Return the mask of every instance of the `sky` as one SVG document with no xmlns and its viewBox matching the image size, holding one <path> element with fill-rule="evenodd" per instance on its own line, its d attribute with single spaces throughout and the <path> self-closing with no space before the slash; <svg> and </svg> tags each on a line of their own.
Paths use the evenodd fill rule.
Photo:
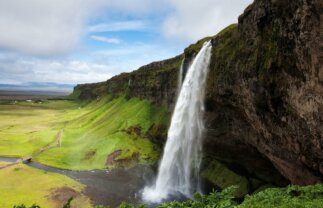
<svg viewBox="0 0 323 208">
<path fill-rule="evenodd" d="M 207 36 L 214 35 L 230 24 L 237 22 L 237 18 L 253 0 L 45 0 L 30 0 L 26 1 L 16 0 L 0 0 L 0 85 L 41 86 L 50 86 L 50 83 L 55 83 L 56 89 L 59 84 L 70 89 L 77 84 L 104 81 L 119 73 L 132 71 L 151 62 L 173 57 L 183 52 L 184 48 L 202 38 Z"/>
</svg>

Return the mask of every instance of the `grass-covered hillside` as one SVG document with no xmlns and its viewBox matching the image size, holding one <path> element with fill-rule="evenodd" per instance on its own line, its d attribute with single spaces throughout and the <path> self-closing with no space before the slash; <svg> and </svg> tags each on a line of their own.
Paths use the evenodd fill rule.
<svg viewBox="0 0 323 208">
<path fill-rule="evenodd" d="M 78 170 L 85 170 L 109 168 L 117 166 L 126 166 L 130 165 L 134 162 L 145 163 L 155 162 L 158 158 L 159 154 L 159 149 L 154 146 L 150 139 L 154 133 L 158 132 L 158 128 L 166 128 L 168 121 L 168 115 L 165 109 L 153 106 L 146 100 L 140 100 L 135 98 L 127 99 L 125 97 L 113 98 L 108 96 L 91 102 L 71 101 L 24 102 L 12 103 L 7 102 L 0 105 L 0 156 L 19 157 L 25 157 L 34 155 L 34 160 L 44 164 L 60 168 Z"/>
</svg>

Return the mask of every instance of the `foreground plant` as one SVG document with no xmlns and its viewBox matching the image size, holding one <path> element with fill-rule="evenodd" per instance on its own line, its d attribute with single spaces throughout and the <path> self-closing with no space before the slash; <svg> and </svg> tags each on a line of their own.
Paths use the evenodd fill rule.
<svg viewBox="0 0 323 208">
<path fill-rule="evenodd" d="M 238 204 L 237 203 L 234 196 L 234 192 L 236 191 L 238 187 L 234 186 L 225 189 L 221 192 L 217 192 L 217 191 L 213 192 L 208 195 L 203 195 L 199 193 L 194 194 L 194 199 L 192 199 L 182 202 L 175 201 L 167 203 L 164 203 L 158 206 L 158 208 L 182 208 L 186 207 L 197 208 L 227 208 L 236 207 L 234 206 Z"/>
</svg>

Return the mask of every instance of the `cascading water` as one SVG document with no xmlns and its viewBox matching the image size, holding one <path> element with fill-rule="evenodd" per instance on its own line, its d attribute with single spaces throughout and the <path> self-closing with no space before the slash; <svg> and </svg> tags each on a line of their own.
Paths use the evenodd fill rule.
<svg viewBox="0 0 323 208">
<path fill-rule="evenodd" d="M 184 69 L 184 60 L 183 60 L 180 67 L 178 79 L 178 93 L 179 95 L 180 91 L 183 81 L 183 75 L 184 71 L 183 73 Z"/>
<path fill-rule="evenodd" d="M 191 197 L 192 193 L 198 190 L 199 185 L 198 178 L 199 168 L 201 160 L 201 138 L 204 127 L 202 118 L 204 109 L 204 94 L 207 75 L 211 54 L 211 42 L 206 42 L 195 58 L 189 69 L 183 83 L 177 100 L 172 118 L 170 127 L 168 131 L 168 136 L 156 181 L 154 186 L 145 188 L 143 192 L 143 200 L 157 203 L 170 196 L 175 195 L 183 195 L 186 197 Z"/>
</svg>

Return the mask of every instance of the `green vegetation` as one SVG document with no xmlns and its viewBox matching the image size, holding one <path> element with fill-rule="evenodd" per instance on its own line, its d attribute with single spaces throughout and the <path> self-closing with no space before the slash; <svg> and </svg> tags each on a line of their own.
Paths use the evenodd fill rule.
<svg viewBox="0 0 323 208">
<path fill-rule="evenodd" d="M 259 66 L 258 72 L 258 76 L 260 80 L 268 79 L 268 78 L 272 79 L 274 77 L 268 77 L 269 74 L 276 74 L 272 71 L 269 70 L 271 70 L 271 66 L 274 62 L 277 57 L 278 50 L 276 32 L 268 29 L 264 31 L 263 31 L 257 35 L 256 44 L 257 42 L 258 47 L 256 52 L 255 55 L 257 55 L 258 62 Z"/>
<path fill-rule="evenodd" d="M 243 202 L 241 202 L 234 197 L 237 190 L 236 186 L 229 187 L 220 192 L 213 192 L 208 195 L 202 195 L 198 193 L 195 194 L 193 199 L 186 200 L 181 202 L 177 201 L 168 202 L 160 204 L 157 208 L 185 208 L 189 207 L 194 208 L 321 208 L 323 204 L 323 184 L 316 184 L 318 185 L 306 186 L 290 186 L 283 188 L 270 188 L 255 194 L 246 196 Z M 135 205 L 123 202 L 119 206 L 119 208 L 144 208 L 148 206 L 143 204 Z M 96 206 L 96 208 L 107 208 L 110 206 Z"/>
<path fill-rule="evenodd" d="M 205 42 L 210 40 L 212 39 L 216 39 L 218 44 L 217 47 L 215 47 L 212 49 L 217 51 L 216 52 L 220 54 L 220 52 L 218 51 L 225 52 L 227 53 L 224 56 L 228 55 L 228 53 L 232 54 L 232 51 L 228 50 L 229 49 L 233 47 L 237 47 L 237 45 L 236 43 L 232 43 L 229 41 L 233 38 L 230 37 L 233 32 L 233 31 L 237 30 L 237 24 L 233 24 L 231 25 L 230 25 L 214 36 L 206 37 L 198 41 L 194 44 L 192 44 L 184 50 L 185 55 L 186 57 L 190 57 L 193 55 L 198 53 L 202 47 Z M 227 51 L 222 51 L 223 48 L 227 49 Z M 227 47 L 230 43 L 231 45 L 229 48 Z"/>
<path fill-rule="evenodd" d="M 23 157 L 34 154 L 47 145 L 53 143 L 58 132 L 63 129 L 61 140 L 61 147 L 53 148 L 47 150 L 33 159 L 44 164 L 60 168 L 78 170 L 83 170 L 102 169 L 107 167 L 112 168 L 119 165 L 126 166 L 130 164 L 134 161 L 141 163 L 149 163 L 157 161 L 159 150 L 148 139 L 149 135 L 148 131 L 152 126 L 167 125 L 168 117 L 166 109 L 154 107 L 146 100 L 142 100 L 134 98 L 128 100 L 122 96 L 116 99 L 106 97 L 99 100 L 93 101 L 89 103 L 77 101 L 51 101 L 42 103 L 26 102 L 21 102 L 17 104 L 4 104 L 0 105 L 0 155 L 4 156 Z"/>
<path fill-rule="evenodd" d="M 265 190 L 250 196 L 247 196 L 244 201 L 238 208 L 251 208 L 249 207 L 258 208 L 264 208 L 262 207 L 270 208 L 274 208 L 278 207 L 285 208 L 319 208 L 323 206 L 323 185 L 321 184 L 310 186 L 289 186 L 285 188 L 269 188 Z"/>
<path fill-rule="evenodd" d="M 212 163 L 208 165 L 208 166 L 201 174 L 201 176 L 214 184 L 222 189 L 224 189 L 234 185 L 238 186 L 234 194 L 235 196 L 240 197 L 245 196 L 248 192 L 248 181 L 245 177 L 237 175 L 237 174 L 230 170 L 224 165 L 219 162 L 215 161 L 212 161 Z"/>
<path fill-rule="evenodd" d="M 234 197 L 233 194 L 236 190 L 235 191 L 235 187 L 230 187 L 220 192 L 212 192 L 211 194 L 207 195 L 202 195 L 197 193 L 194 195 L 194 199 L 189 200 L 182 202 L 172 201 L 174 202 L 165 203 L 158 206 L 158 208 L 182 208 L 186 207 L 201 208 L 210 208 L 214 207 L 219 208 L 227 208 L 236 207 L 234 206 L 238 203 L 234 201 Z"/>
<path fill-rule="evenodd" d="M 300 187 L 302 186 L 289 186 L 285 188 L 269 188 L 256 194 L 246 197 L 244 201 L 241 204 L 234 196 L 236 192 L 237 187 L 233 186 L 225 189 L 221 192 L 213 192 L 208 195 L 195 194 L 193 199 L 191 199 L 181 202 L 176 201 L 164 203 L 158 206 L 158 208 L 185 208 L 189 207 L 194 208 L 321 208 L 323 204 L 323 184 L 319 184 L 317 185 Z M 139 206 L 124 203 L 119 206 L 119 208 L 139 208 L 146 207 L 143 205 L 137 205 Z"/>
<path fill-rule="evenodd" d="M 81 91 L 77 89 L 73 90 L 73 91 L 70 95 L 66 97 L 68 99 L 75 100 L 79 98 L 81 93 Z"/>
<path fill-rule="evenodd" d="M 42 154 L 36 159 L 41 162 L 57 167 L 81 170 L 92 169 L 101 169 L 107 167 L 106 163 L 109 155 L 117 151 L 121 150 L 121 154 L 110 160 L 125 161 L 138 158 L 138 162 L 154 162 L 158 157 L 158 152 L 151 143 L 145 136 L 148 130 L 153 123 L 163 122 L 163 112 L 151 106 L 148 101 L 144 101 L 137 99 L 126 100 L 125 98 L 119 98 L 114 100 L 104 99 L 90 104 L 79 110 L 84 112 L 75 118 L 73 111 L 66 115 L 67 118 L 72 118 L 69 122 L 67 127 L 65 128 L 61 148 L 52 149 Z"/>
<path fill-rule="evenodd" d="M 206 37 L 193 44 L 192 44 L 184 50 L 185 55 L 186 57 L 190 57 L 197 54 L 200 50 L 205 42 L 210 40 L 214 37 Z"/>
<path fill-rule="evenodd" d="M 59 207 L 63 207 L 65 201 L 63 200 L 64 196 L 70 193 L 74 193 L 74 199 L 71 204 L 76 207 L 85 208 L 92 206 L 89 199 L 81 193 L 85 187 L 81 184 L 63 175 L 43 171 L 29 167 L 23 164 L 17 165 L 1 169 L 0 174 L 0 207 L 7 208 L 17 205 L 16 207 L 25 207 L 18 204 L 25 204 L 34 208 L 36 208 L 36 205 L 32 206 L 30 205 L 36 204 L 42 207 L 50 208 Z M 7 163 L 0 162 L 0 166 Z"/>
<path fill-rule="evenodd" d="M 226 189 L 221 192 L 214 192 L 206 196 L 202 196 L 198 194 L 195 196 L 195 200 L 190 200 L 183 202 L 173 202 L 164 204 L 158 207 L 163 208 L 172 208 L 189 207 L 200 208 L 204 207 L 229 208 L 295 208 L 299 207 L 300 208 L 308 207 L 309 208 L 317 208 L 322 207 L 323 201 L 323 186 L 321 183 L 320 185 L 300 187 L 301 186 L 291 186 L 284 188 L 270 188 L 253 195 L 246 197 L 244 201 L 240 204 L 238 204 L 234 197 L 234 193 L 236 192 L 235 187 L 230 187 Z"/>
<path fill-rule="evenodd" d="M 78 98 L 82 100 L 94 100 L 99 97 L 103 97 L 108 94 L 115 98 L 122 96 L 129 98 L 133 98 L 134 97 L 148 100 L 156 104 L 163 106 L 169 106 L 170 99 L 175 86 L 177 86 L 178 76 L 179 69 L 183 60 L 184 55 L 180 55 L 173 58 L 157 62 L 154 62 L 144 66 L 130 73 L 122 73 L 113 77 L 105 82 L 90 84 L 85 84 L 77 85 L 74 89 L 74 91 L 70 98 Z"/>
<path fill-rule="evenodd" d="M 26 102 L 19 102 L 19 104 L 4 104 L 0 105 L 0 156 L 12 156 L 21 157 L 35 153 L 38 150 L 50 143 L 54 138 L 57 132 L 63 125 L 57 126 L 56 124 L 61 120 L 67 110 L 73 109 L 77 106 L 75 103 L 64 101 L 54 101 L 56 102 L 51 102 L 39 104 Z"/>
</svg>

